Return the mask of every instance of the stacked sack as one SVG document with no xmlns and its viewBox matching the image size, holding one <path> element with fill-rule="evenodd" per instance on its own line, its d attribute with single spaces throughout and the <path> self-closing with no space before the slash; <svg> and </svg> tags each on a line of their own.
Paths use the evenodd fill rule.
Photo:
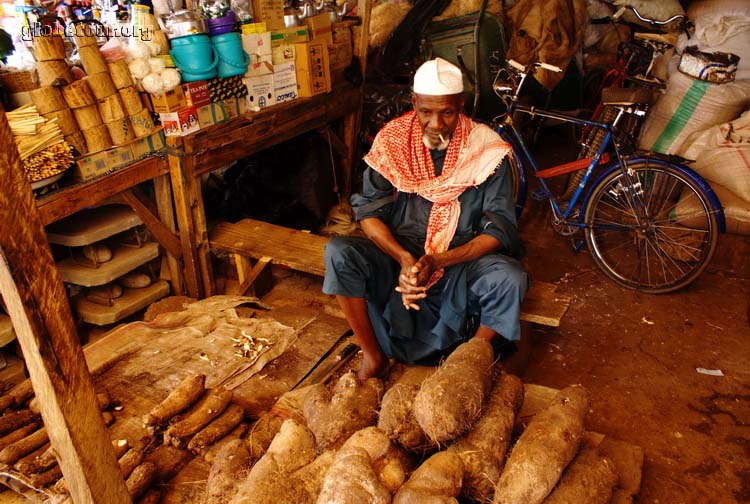
<svg viewBox="0 0 750 504">
<path fill-rule="evenodd" d="M 673 69 L 664 94 L 651 109 L 643 127 L 639 142 L 639 148 L 667 154 L 674 154 L 696 161 L 691 167 L 709 183 L 716 193 L 724 208 L 728 232 L 750 234 L 750 124 L 747 111 L 750 107 L 750 3 L 742 0 L 701 0 L 692 3 L 686 14 L 695 24 L 695 31 L 690 39 L 683 37 L 677 48 L 684 53 L 686 47 L 694 46 L 704 53 L 729 53 L 739 56 L 734 81 L 719 84 L 695 78 Z M 688 226 L 695 202 L 682 200 L 676 210 L 678 221 Z"/>
</svg>

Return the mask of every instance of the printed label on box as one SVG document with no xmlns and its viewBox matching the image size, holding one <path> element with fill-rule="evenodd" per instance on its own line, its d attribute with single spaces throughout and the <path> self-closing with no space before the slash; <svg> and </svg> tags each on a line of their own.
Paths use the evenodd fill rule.
<svg viewBox="0 0 750 504">
<path fill-rule="evenodd" d="M 124 146 L 119 146 L 115 148 L 107 150 L 106 153 L 107 164 L 110 170 L 115 170 L 124 166 L 134 161 L 134 157 L 129 144 Z"/>
<path fill-rule="evenodd" d="M 266 32 L 264 33 L 260 33 L 242 34 L 242 46 L 246 53 L 252 56 L 253 54 L 262 55 L 270 55 L 272 51 L 271 40 L 271 32 Z"/>
<path fill-rule="evenodd" d="M 223 101 L 206 105 L 197 109 L 198 120 L 202 129 L 212 125 L 224 122 L 227 120 L 227 116 Z"/>
<path fill-rule="evenodd" d="M 288 63 L 283 63 L 278 65 L 274 65 L 274 89 L 275 103 L 280 103 L 295 100 L 298 96 L 296 73 L 296 66 L 293 61 Z"/>
<path fill-rule="evenodd" d="M 280 64 L 285 63 L 290 61 L 294 61 L 295 57 L 295 48 L 294 44 L 288 44 L 284 43 L 273 47 L 272 54 L 272 60 L 273 64 Z"/>
<path fill-rule="evenodd" d="M 139 159 L 164 149 L 166 145 L 165 144 L 164 134 L 161 129 L 150 135 L 136 140 L 130 144 L 134 159 Z"/>
<path fill-rule="evenodd" d="M 108 166 L 107 161 L 106 151 L 102 151 L 82 157 L 76 161 L 76 165 L 73 174 L 73 178 L 78 181 L 87 181 L 104 175 L 111 171 Z"/>
<path fill-rule="evenodd" d="M 151 95 L 151 102 L 154 112 L 160 113 L 173 112 L 187 105 L 185 96 L 182 87 L 179 86 L 167 92 L 160 96 Z"/>
<path fill-rule="evenodd" d="M 207 81 L 201 80 L 182 84 L 183 92 L 186 98 L 186 102 L 187 106 L 192 106 L 197 108 L 211 103 L 211 100 Z"/>
<path fill-rule="evenodd" d="M 165 136 L 184 136 L 200 130 L 200 126 L 195 107 L 186 107 L 175 112 L 159 114 Z"/>
<path fill-rule="evenodd" d="M 250 77 L 245 79 L 248 92 L 248 102 L 251 108 L 259 109 L 275 104 L 274 93 L 274 74 L 260 76 Z"/>
</svg>

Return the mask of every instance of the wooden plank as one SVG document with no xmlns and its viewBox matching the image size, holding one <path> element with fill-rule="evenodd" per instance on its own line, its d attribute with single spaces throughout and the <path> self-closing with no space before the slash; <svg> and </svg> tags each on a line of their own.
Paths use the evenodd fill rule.
<svg viewBox="0 0 750 504">
<path fill-rule="evenodd" d="M 531 286 L 527 293 L 522 306 L 521 319 L 526 321 L 548 326 L 555 327 L 559 326 L 564 315 L 568 309 L 571 301 L 570 297 L 556 293 L 557 286 L 550 283 L 532 280 Z"/>
<path fill-rule="evenodd" d="M 16 339 L 12 323 L 10 319 L 7 315 L 0 313 L 0 347 L 4 346 Z"/>
<path fill-rule="evenodd" d="M 245 219 L 235 224 L 221 223 L 212 230 L 209 236 L 209 240 L 212 248 L 219 250 L 242 254 L 257 259 L 266 256 L 272 258 L 273 263 L 284 265 L 296 270 L 321 276 L 325 274 L 323 250 L 328 238 L 299 231 L 288 228 L 250 219 Z"/>
<path fill-rule="evenodd" d="M 75 310 L 84 322 L 102 326 L 112 324 L 132 314 L 169 294 L 169 284 L 161 279 L 146 287 L 140 288 L 124 288 L 122 296 L 113 300 L 112 306 L 106 306 L 91 302 L 82 295 L 74 301 Z"/>
<path fill-rule="evenodd" d="M 118 201 L 128 205 L 140 218 L 159 243 L 165 248 L 168 253 L 177 258 L 181 257 L 182 253 L 179 240 L 171 230 L 166 227 L 148 207 L 137 194 L 135 188 L 121 192 L 110 200 Z"/>
<path fill-rule="evenodd" d="M 94 206 L 104 199 L 140 183 L 169 172 L 163 157 L 151 156 L 120 169 L 102 178 L 66 188 L 41 198 L 36 202 L 43 224 L 46 225 L 72 214 L 87 207 Z"/>
<path fill-rule="evenodd" d="M 253 291 L 253 295 L 260 297 L 270 288 L 270 269 L 271 257 L 261 257 L 254 266 L 248 271 L 245 270 L 244 257 L 236 254 L 235 258 L 238 262 L 238 280 L 240 283 L 237 293 L 239 295 L 245 295 L 248 290 L 252 287 Z M 261 278 L 261 275 L 264 275 L 266 281 L 255 283 Z M 261 283 L 266 284 L 259 288 L 256 286 Z"/>
<path fill-rule="evenodd" d="M 23 169 L 5 114 L 0 111 L 0 141 L 9 148 L 0 149 L 0 237 L 0 293 L 7 307 L 26 361 L 33 387 L 40 399 L 40 408 L 51 443 L 59 457 L 59 462 L 74 501 L 79 504 L 97 503 L 120 504 L 130 503 L 131 499 L 121 475 L 109 436 L 99 411 L 92 381 L 85 363 L 64 288 L 47 242 L 42 220 Z"/>
<path fill-rule="evenodd" d="M 201 298 L 203 293 L 202 285 L 199 276 L 199 269 L 197 253 L 194 245 L 196 242 L 191 209 L 197 202 L 194 188 L 195 180 L 190 160 L 184 157 L 184 151 L 181 137 L 167 137 L 169 170 L 173 193 L 176 217 L 182 251 L 182 258 L 184 269 L 185 289 L 190 297 Z"/>
<path fill-rule="evenodd" d="M 154 186 L 155 196 L 159 217 L 161 221 L 171 233 L 177 235 L 177 229 L 174 214 L 172 192 L 170 181 L 168 175 L 165 175 L 154 178 Z M 169 279 L 172 286 L 172 290 L 175 295 L 184 295 L 183 279 L 178 258 L 182 258 L 182 250 L 180 253 L 173 255 L 167 251 L 167 268 L 169 271 Z"/>
<path fill-rule="evenodd" d="M 149 242 L 138 248 L 122 245 L 112 246 L 112 260 L 99 264 L 97 268 L 75 262 L 72 258 L 66 258 L 56 264 L 63 281 L 89 287 L 106 284 L 159 256 L 159 244 L 155 242 Z"/>
<path fill-rule="evenodd" d="M 142 224 L 142 220 L 127 205 L 106 205 L 94 209 L 82 211 L 46 226 L 48 242 L 71 247 L 79 247 L 94 243 Z"/>
<path fill-rule="evenodd" d="M 214 249 L 248 256 L 257 259 L 267 256 L 272 258 L 273 263 L 284 265 L 296 270 L 321 276 L 325 275 L 324 248 L 328 238 L 251 219 L 245 219 L 236 223 L 222 223 L 216 226 L 210 234 L 210 244 Z M 570 297 L 555 293 L 556 285 L 538 281 L 532 283 L 522 306 L 521 320 L 554 327 L 558 327 L 570 304 Z"/>
</svg>

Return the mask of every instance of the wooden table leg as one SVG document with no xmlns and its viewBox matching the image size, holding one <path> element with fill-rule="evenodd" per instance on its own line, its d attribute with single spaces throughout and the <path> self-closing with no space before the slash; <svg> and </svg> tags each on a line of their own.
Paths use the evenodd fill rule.
<svg viewBox="0 0 750 504">
<path fill-rule="evenodd" d="M 175 222 L 171 184 L 168 176 L 164 175 L 154 179 L 155 196 L 160 220 L 168 229 L 175 233 L 177 228 Z M 176 295 L 183 295 L 185 291 L 184 288 L 182 275 L 177 258 L 167 252 L 167 261 L 173 293 Z"/>
<path fill-rule="evenodd" d="M 167 143 L 168 147 L 167 158 L 169 165 L 177 221 L 183 253 L 183 261 L 185 272 L 185 287 L 189 295 L 199 299 L 203 297 L 203 290 L 199 276 L 199 268 L 195 234 L 192 222 L 192 209 L 197 203 L 194 187 L 195 180 L 192 173 L 192 159 L 184 155 L 181 137 L 167 137 Z"/>
<path fill-rule="evenodd" d="M 110 438 L 97 405 L 95 391 L 78 338 L 64 287 L 50 250 L 42 223 L 4 112 L 0 108 L 0 141 L 7 147 L 0 150 L 0 276 L 0 293 L 6 304 L 25 358 L 33 387 L 40 402 L 41 413 L 52 445 L 59 458 L 59 464 L 73 500 L 80 504 L 125 504 L 131 501 L 112 448 Z"/>
<path fill-rule="evenodd" d="M 215 294 L 216 290 L 215 287 L 206 219 L 201 184 L 200 175 L 192 179 L 193 192 L 195 195 L 195 203 L 192 207 L 192 212 L 194 235 L 196 240 L 195 245 L 203 289 L 205 297 L 209 297 Z M 195 163 L 192 159 L 190 163 Z"/>
</svg>

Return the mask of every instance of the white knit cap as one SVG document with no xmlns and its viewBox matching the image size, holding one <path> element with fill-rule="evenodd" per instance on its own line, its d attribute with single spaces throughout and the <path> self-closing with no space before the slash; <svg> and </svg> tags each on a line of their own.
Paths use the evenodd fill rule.
<svg viewBox="0 0 750 504">
<path fill-rule="evenodd" d="M 417 94 L 428 95 L 452 95 L 462 93 L 464 90 L 462 73 L 458 67 L 448 61 L 441 58 L 428 61 L 421 65 L 414 75 L 413 92 Z"/>
</svg>

